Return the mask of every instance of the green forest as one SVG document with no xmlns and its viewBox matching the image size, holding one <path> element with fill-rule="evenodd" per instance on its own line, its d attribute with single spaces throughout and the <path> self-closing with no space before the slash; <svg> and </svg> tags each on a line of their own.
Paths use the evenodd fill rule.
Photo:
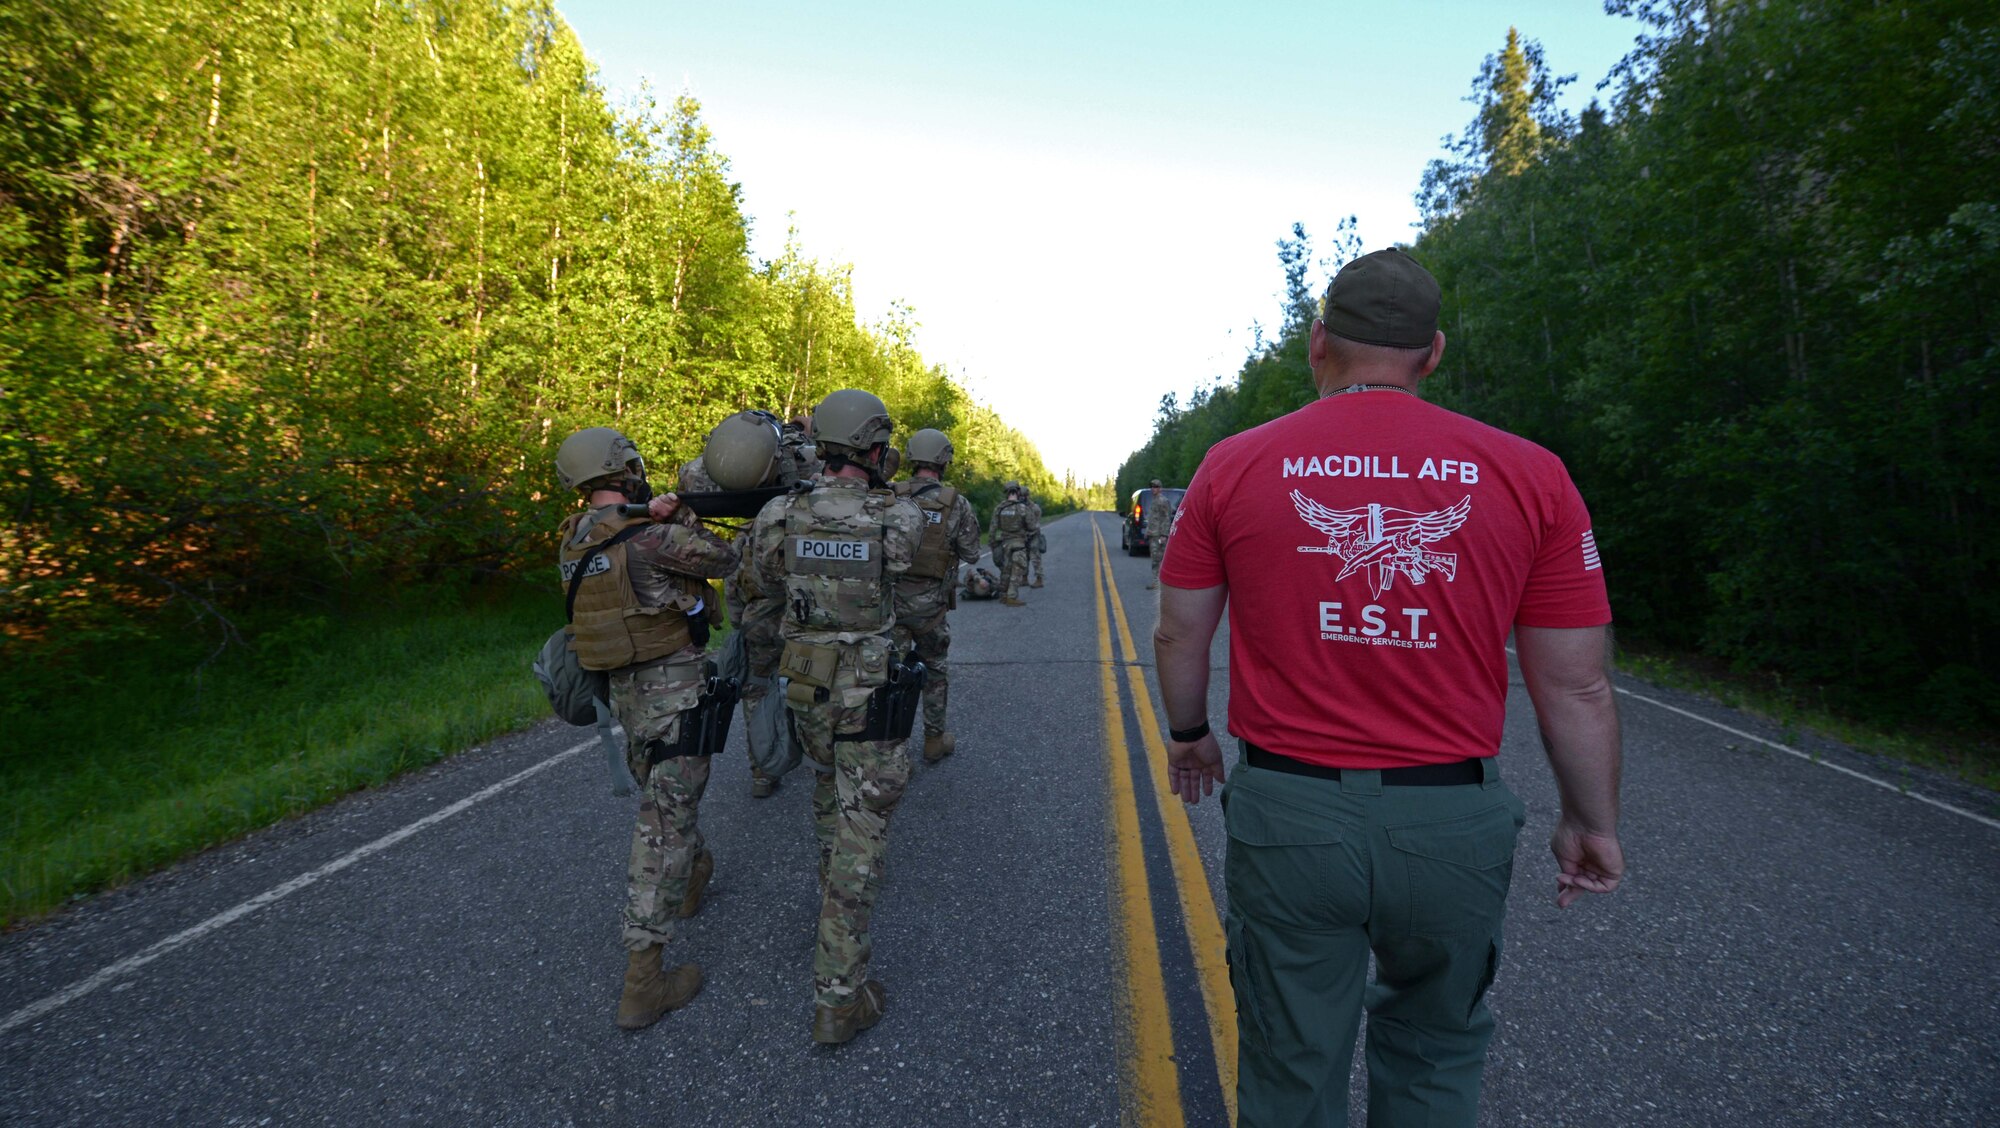
<svg viewBox="0 0 2000 1128">
<path fill-rule="evenodd" d="M 1473 119 L 1426 172 L 1416 192 L 1424 223 L 1410 249 L 1441 281 L 1448 350 L 1423 393 L 1435 402 L 1536 440 L 1564 458 L 1591 508 L 1622 636 L 1746 671 L 1839 713 L 1989 734 L 2000 716 L 2000 417 L 1990 399 L 2000 370 L 2000 21 L 1991 3 L 1956 0 L 1894 6 L 1855 0 L 1609 0 L 1607 11 L 1638 18 L 1646 32 L 1580 115 L 1559 107 L 1564 77 L 1536 43 L 1511 33 L 1472 82 Z M 1314 315 L 1313 246 L 1302 224 L 1278 244 L 1285 287 L 1283 319 L 1230 380 L 1162 404 L 1153 437 L 1120 468 L 1120 497 L 1153 476 L 1185 484 L 1213 442 L 1300 407 L 1312 397 L 1304 337 Z M 1322 265 L 1331 270 L 1360 250 L 1346 221 Z"/>
<path fill-rule="evenodd" d="M 875 325 L 858 321 L 846 269 L 813 262 L 793 238 L 776 261 L 755 261 L 731 168 L 690 97 L 613 107 L 552 4 L 465 0 L 234 2 L 215 0 L 32 0 L 0 8 L 0 496 L 10 518 L 0 537 L 0 614 L 9 647 L 182 626 L 192 612 L 216 629 L 242 607 L 382 584 L 466 580 L 549 559 L 548 533 L 574 502 L 554 485 L 552 447 L 575 427 L 611 423 L 631 434 L 658 468 L 691 458 L 714 422 L 747 406 L 797 415 L 835 387 L 868 387 L 889 402 L 902 433 L 932 425 L 952 434 L 975 497 L 1016 476 L 1058 502 L 1065 494 L 1029 443 L 914 350 L 907 309 Z"/>
<path fill-rule="evenodd" d="M 660 478 L 694 455 L 712 424 L 745 407 L 799 415 L 837 387 L 867 387 L 888 401 L 902 436 L 927 425 L 948 431 L 960 453 L 953 475 L 982 506 L 1018 477 L 1056 514 L 1082 499 L 1048 472 L 1032 444 L 914 348 L 915 314 L 900 305 L 876 324 L 856 315 L 849 268 L 814 261 L 793 231 L 777 259 L 759 261 L 725 151 L 691 98 L 648 95 L 613 106 L 575 38 L 548 0 L 19 0 L 0 6 L 0 506 L 0 733 L 0 924 L 546 716 L 526 663 L 561 614 L 552 571 L 554 527 L 576 502 L 555 483 L 553 449 L 574 428 L 611 423 L 637 440 Z"/>
</svg>

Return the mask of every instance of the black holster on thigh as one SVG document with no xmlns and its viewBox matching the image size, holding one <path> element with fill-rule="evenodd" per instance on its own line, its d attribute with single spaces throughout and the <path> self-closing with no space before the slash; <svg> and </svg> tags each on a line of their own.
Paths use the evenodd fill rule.
<svg viewBox="0 0 2000 1128">
<path fill-rule="evenodd" d="M 708 674 L 702 695 L 696 705 L 682 712 L 677 737 L 673 742 L 653 741 L 647 747 L 647 763 L 649 767 L 665 759 L 687 756 L 711 756 L 723 749 L 740 695 L 739 679 L 719 677 L 712 662 L 707 665 Z"/>
<path fill-rule="evenodd" d="M 912 652 L 889 665 L 887 682 L 873 691 L 868 701 L 865 728 L 856 732 L 835 734 L 835 742 L 906 740 L 913 731 L 928 673 L 926 666 Z"/>
</svg>

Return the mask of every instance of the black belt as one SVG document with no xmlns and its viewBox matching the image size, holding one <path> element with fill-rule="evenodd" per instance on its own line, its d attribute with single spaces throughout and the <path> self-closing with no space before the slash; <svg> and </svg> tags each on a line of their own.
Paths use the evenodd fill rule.
<svg viewBox="0 0 2000 1128">
<path fill-rule="evenodd" d="M 1451 786 L 1482 783 L 1484 773 L 1479 757 L 1454 762 L 1379 769 L 1379 775 L 1383 786 Z M 1242 745 L 1244 762 L 1259 769 L 1339 781 L 1343 769 L 1312 764 L 1268 751 L 1244 741 Z"/>
</svg>

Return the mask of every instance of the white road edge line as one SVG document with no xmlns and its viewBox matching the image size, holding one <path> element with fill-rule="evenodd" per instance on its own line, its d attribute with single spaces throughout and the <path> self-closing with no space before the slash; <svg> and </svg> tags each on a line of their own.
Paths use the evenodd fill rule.
<svg viewBox="0 0 2000 1128">
<path fill-rule="evenodd" d="M 1621 687 L 1614 686 L 1616 693 L 1636 699 L 1740 737 L 1785 753 L 1810 763 L 1836 771 L 1856 779 L 1999 830 L 2000 821 L 1973 812 L 1791 747 L 1726 725 L 1695 713 Z M 1508 647 L 1507 652 L 1511 655 L 1517 654 L 1513 647 Z"/>
<path fill-rule="evenodd" d="M 1964 817 L 2000 830 L 2000 820 L 1992 819 L 1828 760 L 1720 723 L 1692 712 L 1622 688 L 1617 688 L 1617 692 L 1711 726 L 1734 735 L 1766 746 L 1806 761 L 1929 805 Z"/>
<path fill-rule="evenodd" d="M 310 886 L 366 858 L 390 848 L 420 832 L 510 788 L 589 747 L 595 740 L 581 742 L 308 872 L 288 880 L 256 896 L 154 944 L 135 955 L 116 962 L 58 992 L 30 1004 L 0 1020 L 0 1035 L 37 1019 L 108 984 L 173 951 Z"/>
</svg>

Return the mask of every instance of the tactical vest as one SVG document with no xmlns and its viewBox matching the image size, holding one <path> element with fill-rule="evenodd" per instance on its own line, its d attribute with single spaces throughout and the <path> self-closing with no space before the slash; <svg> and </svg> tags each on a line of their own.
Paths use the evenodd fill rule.
<svg viewBox="0 0 2000 1128">
<path fill-rule="evenodd" d="M 571 628 L 579 664 L 586 670 L 613 670 L 669 656 L 693 643 L 687 612 L 680 605 L 641 606 L 631 582 L 627 552 L 629 544 L 618 544 L 593 557 L 576 595 Z M 595 548 L 631 525 L 649 523 L 647 518 L 608 517 L 595 523 L 582 543 L 573 543 L 574 528 L 587 514 L 568 517 L 558 531 L 562 582 L 566 591 L 578 562 Z M 688 577 L 678 584 L 690 606 L 709 591 L 705 583 Z"/>
<path fill-rule="evenodd" d="M 944 579 L 956 575 L 956 555 L 953 549 L 951 519 L 959 494 L 953 487 L 927 479 L 914 479 L 896 484 L 895 493 L 913 501 L 922 512 L 924 520 L 921 536 L 911 565 L 905 574 L 909 578 Z"/>
<path fill-rule="evenodd" d="M 879 631 L 893 624 L 893 607 L 886 579 L 884 554 L 886 514 L 895 497 L 892 492 L 821 488 L 789 497 L 785 515 L 786 621 L 806 630 L 870 633 Z"/>
<path fill-rule="evenodd" d="M 1001 533 L 1008 538 L 1018 538 L 1025 535 L 1028 513 L 1027 507 L 1018 501 L 1004 504 L 997 512 L 997 524 Z"/>
</svg>

